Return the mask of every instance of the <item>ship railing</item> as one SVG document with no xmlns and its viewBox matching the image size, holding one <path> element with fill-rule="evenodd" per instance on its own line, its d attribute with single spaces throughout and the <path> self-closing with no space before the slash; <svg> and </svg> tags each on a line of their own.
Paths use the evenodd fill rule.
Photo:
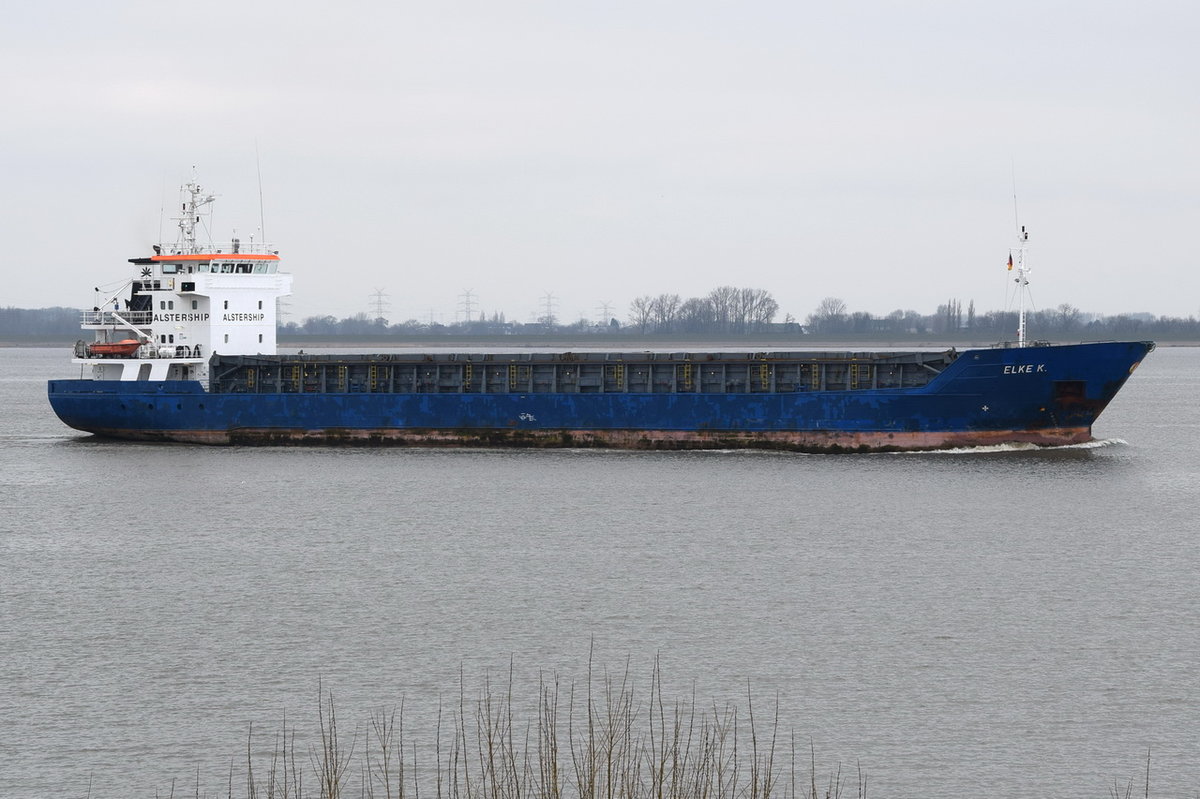
<svg viewBox="0 0 1200 799">
<path fill-rule="evenodd" d="M 142 347 L 139 351 L 139 357 L 154 358 L 170 358 L 174 359 L 187 358 L 199 359 L 207 356 L 200 344 L 190 347 L 186 345 L 160 345 L 149 344 Z"/>
<path fill-rule="evenodd" d="M 108 310 L 93 309 L 81 311 L 81 324 L 85 326 L 123 326 L 122 319 L 133 325 L 150 325 L 152 321 L 153 311 L 127 311 L 123 312 Z"/>
<path fill-rule="evenodd" d="M 992 348 L 1006 349 L 1032 347 L 1048 347 L 1053 346 L 1053 342 L 1046 340 L 1035 340 L 1028 341 L 1023 344 L 1017 341 L 1002 341 L 992 345 Z"/>
<path fill-rule="evenodd" d="M 165 345 L 150 343 L 143 344 L 132 354 L 127 356 L 105 355 L 89 355 L 88 349 L 90 342 L 79 340 L 74 346 L 74 357 L 106 360 L 111 359 L 203 359 L 207 357 L 200 345 L 189 347 L 185 345 Z"/>
<path fill-rule="evenodd" d="M 202 244 L 186 246 L 178 242 L 168 243 L 160 243 L 156 250 L 164 255 L 201 254 L 219 254 L 223 255 L 254 254 L 277 255 L 279 251 L 274 244 L 258 242 L 249 242 L 242 240 L 235 240 L 230 242 Z"/>
</svg>

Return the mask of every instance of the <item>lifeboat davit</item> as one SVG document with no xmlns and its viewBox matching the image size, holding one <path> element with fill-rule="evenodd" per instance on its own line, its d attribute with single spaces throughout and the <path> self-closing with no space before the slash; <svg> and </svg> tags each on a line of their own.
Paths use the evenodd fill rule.
<svg viewBox="0 0 1200 799">
<path fill-rule="evenodd" d="M 88 353 L 92 356 L 98 356 L 121 357 L 133 355 L 141 345 L 141 342 L 133 339 L 127 339 L 116 342 L 108 343 L 99 342 L 88 345 Z"/>
</svg>

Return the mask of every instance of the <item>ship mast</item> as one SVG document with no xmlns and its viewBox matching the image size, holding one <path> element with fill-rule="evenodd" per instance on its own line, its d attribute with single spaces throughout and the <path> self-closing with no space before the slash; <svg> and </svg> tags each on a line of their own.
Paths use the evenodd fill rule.
<svg viewBox="0 0 1200 799">
<path fill-rule="evenodd" d="M 185 198 L 182 204 L 181 216 L 176 218 L 180 232 L 179 243 L 179 251 L 184 254 L 193 254 L 199 252 L 196 243 L 196 228 L 201 219 L 202 209 L 215 201 L 215 195 L 206 194 L 198 183 L 194 179 L 183 187 Z"/>
<path fill-rule="evenodd" d="M 1017 284 L 1018 302 L 1018 316 L 1017 345 L 1023 348 L 1026 344 L 1026 320 L 1025 297 L 1029 283 L 1028 276 L 1030 270 L 1026 262 L 1028 234 L 1025 227 L 1021 225 L 1017 246 L 1011 249 L 1008 261 L 1008 270 L 1013 271 L 1015 266 L 1016 275 L 1013 280 Z"/>
</svg>

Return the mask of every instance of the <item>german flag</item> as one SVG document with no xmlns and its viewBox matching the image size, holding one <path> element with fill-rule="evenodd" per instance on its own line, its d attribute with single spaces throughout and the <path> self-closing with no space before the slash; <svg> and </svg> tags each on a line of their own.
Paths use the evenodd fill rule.
<svg viewBox="0 0 1200 799">
<path fill-rule="evenodd" d="M 1013 268 L 1013 259 L 1011 253 L 1010 253 L 1007 264 L 1007 268 L 1010 272 Z"/>
</svg>

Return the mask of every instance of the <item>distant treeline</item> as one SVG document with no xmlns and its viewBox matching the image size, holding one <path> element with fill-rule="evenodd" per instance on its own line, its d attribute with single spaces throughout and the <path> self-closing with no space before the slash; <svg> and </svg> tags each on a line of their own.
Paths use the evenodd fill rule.
<svg viewBox="0 0 1200 799">
<path fill-rule="evenodd" d="M 81 338 L 81 316 L 80 309 L 57 307 L 38 309 L 26 309 L 10 307 L 0 307 L 0 339 L 41 341 L 74 340 Z"/>
<path fill-rule="evenodd" d="M 508 321 L 503 313 L 447 324 L 411 319 L 397 324 L 362 313 L 341 320 L 333 316 L 309 317 L 300 323 L 290 322 L 280 326 L 282 336 L 315 337 L 495 336 L 552 334 L 624 336 L 724 336 L 784 335 L 892 339 L 930 337 L 1011 340 L 1016 338 L 1018 319 L 1017 311 L 976 312 L 974 303 L 951 299 L 929 314 L 899 309 L 881 317 L 864 311 L 851 311 L 842 299 L 827 296 L 802 322 L 788 313 L 778 322 L 778 304 L 767 290 L 721 287 L 702 297 L 683 299 L 679 294 L 642 295 L 633 300 L 623 321 L 614 316 L 598 321 L 584 319 L 565 323 L 551 316 L 527 323 Z M 1140 313 L 1099 316 L 1064 303 L 1053 309 L 1027 312 L 1027 336 L 1032 339 L 1108 339 L 1125 337 L 1164 338 L 1179 341 L 1200 341 L 1200 321 L 1195 317 L 1171 317 Z"/>
<path fill-rule="evenodd" d="M 977 314 L 973 300 L 965 308 L 959 299 L 951 299 L 936 308 L 934 313 L 924 315 L 912 310 L 896 310 L 882 317 L 861 311 L 851 312 L 841 299 L 830 297 L 821 301 L 814 313 L 808 316 L 805 332 L 819 335 L 892 336 L 897 337 L 933 335 L 949 339 L 961 334 L 974 339 L 1010 340 L 1016 338 L 1018 311 L 990 311 Z M 1026 325 L 1028 337 L 1032 339 L 1063 339 L 1166 338 L 1174 340 L 1200 340 L 1200 321 L 1195 317 L 1158 317 L 1144 312 L 1106 316 L 1086 313 L 1066 302 L 1055 308 L 1027 311 Z"/>
<path fill-rule="evenodd" d="M 503 312 L 448 324 L 411 319 L 397 324 L 363 313 L 340 319 L 331 315 L 308 317 L 301 322 L 289 321 L 279 326 L 280 336 L 302 339 L 347 337 L 380 338 L 560 335 L 745 337 L 750 336 L 802 336 L 894 340 L 934 337 L 941 339 L 1011 340 L 1016 337 L 1017 311 L 976 312 L 974 303 L 950 299 L 928 314 L 899 309 L 882 316 L 852 310 L 838 297 L 826 297 L 801 321 L 788 314 L 778 321 L 779 306 L 768 290 L 721 287 L 704 296 L 684 299 L 679 294 L 642 295 L 632 301 L 624 320 L 611 315 L 600 321 L 583 319 L 565 323 L 552 316 L 525 323 L 507 320 Z M 1178 341 L 1200 341 L 1200 323 L 1194 315 L 1184 318 L 1135 313 L 1106 316 L 1088 314 L 1067 303 L 1052 309 L 1029 311 L 1027 319 L 1027 336 L 1032 339 L 1076 340 L 1083 339 L 1154 338 Z M 0 308 L 0 339 L 8 341 L 72 341 L 82 337 L 79 310 L 59 307 L 40 309 Z"/>
</svg>

